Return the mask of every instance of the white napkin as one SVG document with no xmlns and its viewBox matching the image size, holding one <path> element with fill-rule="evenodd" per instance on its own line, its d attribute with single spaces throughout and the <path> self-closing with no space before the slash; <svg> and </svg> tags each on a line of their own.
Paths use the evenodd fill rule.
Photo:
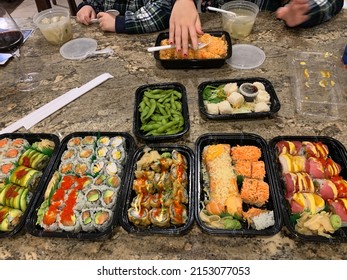
<svg viewBox="0 0 347 280">
<path fill-rule="evenodd" d="M 0 131 L 0 134 L 11 133 L 17 130 L 22 127 L 25 127 L 27 130 L 39 122 L 55 112 L 69 103 L 81 96 L 85 93 L 109 79 L 114 77 L 108 73 L 104 73 L 89 82 L 78 88 L 75 88 L 62 95 L 36 110 L 19 120 Z"/>
</svg>

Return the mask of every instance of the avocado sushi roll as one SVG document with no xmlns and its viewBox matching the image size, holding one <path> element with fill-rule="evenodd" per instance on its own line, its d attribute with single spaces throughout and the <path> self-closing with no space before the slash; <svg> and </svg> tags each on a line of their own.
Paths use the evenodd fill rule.
<svg viewBox="0 0 347 280">
<path fill-rule="evenodd" d="M 94 224 L 97 230 L 102 231 L 106 230 L 111 223 L 112 221 L 113 216 L 113 212 L 111 210 L 103 208 L 97 208 L 95 212 L 94 219 Z"/>
<path fill-rule="evenodd" d="M 42 172 L 28 167 L 23 166 L 19 166 L 14 169 L 9 177 L 10 182 L 27 188 L 32 189 L 36 188 L 38 182 L 42 175 Z"/>
<path fill-rule="evenodd" d="M 23 217 L 23 212 L 20 210 L 11 208 L 7 206 L 1 206 L 0 204 L 0 231 L 12 231 L 20 222 L 22 215 Z"/>
<path fill-rule="evenodd" d="M 6 185 L 0 190 L 0 204 L 16 209 L 18 209 L 24 212 L 27 208 L 27 206 L 32 198 L 32 194 L 30 193 L 28 188 L 24 188 L 20 186 L 11 183 Z"/>
<path fill-rule="evenodd" d="M 34 142 L 31 147 L 39 152 L 44 154 L 50 157 L 53 153 L 55 147 L 55 143 L 52 141 L 47 139 L 43 139 L 40 141 Z"/>
<path fill-rule="evenodd" d="M 50 159 L 50 157 L 34 149 L 29 148 L 20 156 L 18 160 L 18 164 L 21 165 L 32 168 L 40 171 L 44 169 L 47 165 Z"/>
</svg>

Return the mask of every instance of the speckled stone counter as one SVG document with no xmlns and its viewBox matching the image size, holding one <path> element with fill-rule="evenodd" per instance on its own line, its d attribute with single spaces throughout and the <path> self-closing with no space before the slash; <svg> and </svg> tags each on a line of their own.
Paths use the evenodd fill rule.
<svg viewBox="0 0 347 280">
<path fill-rule="evenodd" d="M 264 12 L 260 13 L 252 33 L 248 38 L 236 43 L 251 43 L 263 49 L 268 57 L 259 68 L 251 70 L 234 70 L 227 64 L 218 69 L 190 70 L 166 70 L 157 66 L 152 54 L 146 52 L 146 48 L 154 44 L 157 34 L 131 35 L 105 34 L 99 30 L 97 25 L 86 27 L 73 23 L 74 38 L 89 37 L 97 40 L 100 48 L 108 46 L 114 50 L 114 55 L 110 57 L 98 57 L 80 61 L 69 61 L 62 58 L 59 53 L 59 47 L 48 44 L 38 29 L 22 48 L 23 65 L 32 71 L 40 72 L 42 79 L 39 88 L 30 92 L 17 92 L 13 81 L 18 74 L 16 64 L 12 61 L 0 70 L 1 89 L 0 94 L 0 129 L 6 126 L 73 88 L 78 87 L 105 72 L 109 72 L 114 77 L 76 100 L 33 127 L 30 132 L 43 132 L 54 133 L 62 137 L 74 131 L 119 131 L 132 133 L 134 95 L 136 88 L 144 84 L 164 82 L 180 82 L 187 88 L 191 128 L 188 134 L 178 142 L 186 145 L 193 149 L 196 139 L 202 134 L 210 132 L 228 132 L 232 133 L 249 132 L 257 134 L 268 140 L 280 135 L 325 135 L 333 137 L 347 145 L 347 125 L 345 120 L 332 121 L 308 119 L 296 114 L 291 93 L 287 59 L 287 51 L 292 49 L 307 51 L 328 51 L 338 53 L 347 40 L 347 11 L 345 10 L 331 21 L 315 28 L 303 30 L 288 29 L 270 13 Z M 189 233 L 180 237 L 160 236 L 141 236 L 129 234 L 120 227 L 116 227 L 111 238 L 104 241 L 86 241 L 42 238 L 34 237 L 24 231 L 14 237 L 0 239 L 0 259 L 180 259 L 346 259 L 347 244 L 334 244 L 308 243 L 291 239 L 284 227 L 279 234 L 271 237 L 235 237 L 207 235 L 195 224 Z M 207 121 L 201 117 L 198 106 L 197 87 L 200 83 L 209 80 L 235 78 L 242 77 L 262 77 L 271 81 L 281 102 L 281 110 L 271 118 L 256 120 L 218 121 Z M 221 18 L 219 14 L 211 14 L 202 16 L 204 30 L 221 30 Z M 30 26 L 30 21 L 20 20 L 22 26 Z M 144 144 L 135 138 L 138 145 Z"/>
</svg>

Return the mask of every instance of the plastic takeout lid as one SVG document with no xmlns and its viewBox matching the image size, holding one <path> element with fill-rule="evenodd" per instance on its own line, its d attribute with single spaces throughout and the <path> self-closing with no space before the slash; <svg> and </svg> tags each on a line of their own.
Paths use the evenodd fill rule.
<svg viewBox="0 0 347 280">
<path fill-rule="evenodd" d="M 260 66 L 264 62 L 266 57 L 264 51 L 263 51 L 259 48 L 255 46 L 246 44 L 237 44 L 232 46 L 232 57 L 226 61 L 226 62 L 234 68 L 239 69 L 252 69 Z"/>
<path fill-rule="evenodd" d="M 66 59 L 77 60 L 82 59 L 84 58 L 86 54 L 94 52 L 97 48 L 97 41 L 93 39 L 89 38 L 78 38 L 65 43 L 60 49 L 60 54 Z"/>
</svg>

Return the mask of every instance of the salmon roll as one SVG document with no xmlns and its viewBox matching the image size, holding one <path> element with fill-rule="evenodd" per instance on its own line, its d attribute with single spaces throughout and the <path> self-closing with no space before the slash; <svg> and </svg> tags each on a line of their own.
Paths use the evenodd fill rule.
<svg viewBox="0 0 347 280">
<path fill-rule="evenodd" d="M 235 170 L 237 174 L 237 175 L 241 175 L 245 177 L 251 178 L 252 174 L 252 162 L 250 161 L 240 160 L 235 162 Z"/>
<path fill-rule="evenodd" d="M 0 139 L 0 150 L 4 150 L 8 149 L 9 145 L 10 147 L 11 139 L 7 138 L 2 138 L 4 139 Z"/>
<path fill-rule="evenodd" d="M 104 231 L 109 227 L 112 222 L 113 217 L 113 213 L 111 210 L 103 208 L 97 208 L 95 212 L 94 218 L 94 222 L 95 228 L 102 232 L 103 231 Z"/>
<path fill-rule="evenodd" d="M 262 161 L 258 161 L 256 162 L 252 162 L 252 173 L 251 178 L 262 180 L 265 178 L 266 171 L 265 170 L 265 163 Z"/>
</svg>

